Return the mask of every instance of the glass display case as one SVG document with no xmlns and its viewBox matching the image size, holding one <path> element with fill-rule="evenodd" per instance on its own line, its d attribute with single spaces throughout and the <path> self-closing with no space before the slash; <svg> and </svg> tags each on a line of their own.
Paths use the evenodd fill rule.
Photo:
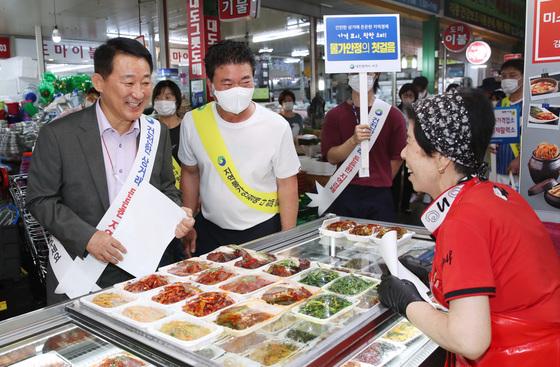
<svg viewBox="0 0 560 367">
<path fill-rule="evenodd" d="M 240 248 L 264 262 L 259 252 L 274 254 L 281 268 L 287 259 L 305 259 L 310 261 L 296 261 L 292 273 L 284 274 L 272 270 L 273 261 L 261 267 L 240 268 L 240 258 L 226 263 L 224 268 L 233 269 L 238 274 L 229 280 L 233 285 L 223 286 L 228 280 L 212 286 L 196 283 L 201 273 L 178 278 L 172 278 L 170 268 L 160 270 L 160 275 L 196 285 L 205 294 L 214 294 L 228 290 L 232 303 L 210 315 L 186 315 L 187 304 L 198 300 L 200 294 L 184 299 L 176 305 L 159 305 L 165 314 L 162 320 L 143 326 L 122 317 L 124 306 L 111 312 L 91 306 L 92 295 L 14 318 L 0 323 L 0 365 L 33 362 L 33 358 L 53 359 L 54 365 L 99 366 L 111 365 L 136 366 L 147 365 L 176 366 L 377 366 L 417 366 L 438 347 L 414 328 L 406 324 L 404 319 L 378 303 L 375 286 L 385 267 L 375 243 L 319 234 L 324 217 L 286 232 L 278 233 L 246 244 Z M 408 254 L 426 259 L 433 255 L 433 242 L 422 228 L 405 227 L 415 233 L 411 239 L 398 245 L 398 255 Z M 193 328 L 204 330 L 199 339 L 180 337 L 178 331 L 167 332 L 165 328 L 174 322 L 186 324 L 191 332 Z M 282 286 L 305 294 L 293 301 L 273 303 L 265 295 L 278 295 L 278 289 L 285 290 Z M 237 283 L 244 287 L 243 279 L 264 278 L 262 290 L 236 290 Z M 253 320 L 264 314 L 264 321 L 241 327 L 233 326 L 232 320 Z M 154 305 L 155 288 L 149 295 L 150 299 L 138 295 L 133 304 Z M 125 286 L 117 284 L 113 289 L 100 292 L 127 293 Z M 202 256 L 194 261 L 213 264 L 213 257 Z M 245 318 L 244 312 L 253 307 L 258 311 Z M 122 364 L 110 364 L 107 358 L 117 358 Z M 323 277 L 322 272 L 336 274 L 335 278 Z M 366 220 L 355 219 L 359 223 L 374 223 Z M 385 226 L 394 226 L 390 223 L 376 223 Z"/>
</svg>

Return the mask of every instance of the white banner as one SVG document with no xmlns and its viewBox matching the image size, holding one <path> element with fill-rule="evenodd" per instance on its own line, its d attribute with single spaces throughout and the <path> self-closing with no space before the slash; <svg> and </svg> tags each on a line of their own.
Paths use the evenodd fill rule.
<svg viewBox="0 0 560 367">
<path fill-rule="evenodd" d="M 316 181 L 317 194 L 307 193 L 311 201 L 308 205 L 310 207 L 318 207 L 318 212 L 320 216 L 329 208 L 334 201 L 347 186 L 358 172 L 361 166 L 359 165 L 362 155 L 362 150 L 361 145 L 357 145 L 354 149 L 343 163 L 331 177 L 324 188 Z M 367 153 L 372 149 L 385 123 L 391 108 L 391 105 L 376 97 L 368 116 L 369 125 L 372 131 L 372 135 L 369 141 L 369 148 Z"/>
<path fill-rule="evenodd" d="M 158 147 L 160 132 L 160 124 L 152 118 L 142 115 L 140 119 L 140 141 L 136 158 L 129 175 L 118 194 L 96 228 L 112 235 L 125 215 L 130 204 L 134 199 L 134 195 L 145 178 L 149 182 Z M 96 282 L 108 264 L 102 262 L 89 255 L 84 259 L 77 257 L 73 260 L 59 241 L 53 237 L 52 242 L 49 246 L 49 260 L 59 283 L 55 293 L 61 294 L 65 293 L 70 298 L 74 298 L 98 289 Z"/>
</svg>

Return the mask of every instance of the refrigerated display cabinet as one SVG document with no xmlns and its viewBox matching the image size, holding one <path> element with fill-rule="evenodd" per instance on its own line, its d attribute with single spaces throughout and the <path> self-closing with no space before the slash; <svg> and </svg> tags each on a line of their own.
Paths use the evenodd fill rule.
<svg viewBox="0 0 560 367">
<path fill-rule="evenodd" d="M 241 366 L 259 366 L 254 360 L 266 347 L 274 348 L 274 341 L 290 341 L 292 349 L 289 357 L 274 366 L 340 366 L 364 355 L 386 335 L 389 330 L 403 322 L 403 318 L 376 302 L 375 287 L 353 300 L 358 305 L 324 325 L 307 322 L 289 310 L 278 320 L 246 336 L 238 337 L 222 334 L 204 345 L 189 349 L 155 336 L 151 333 L 86 306 L 78 299 L 32 312 L 0 323 L 0 366 L 15 364 L 32 366 L 35 361 L 56 361 L 53 365 L 100 366 L 110 358 L 128 359 L 129 365 L 184 366 L 218 366 L 222 365 Z M 359 275 L 379 279 L 385 265 L 375 245 L 321 235 L 319 229 L 325 218 L 301 225 L 289 231 L 268 236 L 243 245 L 246 249 L 266 252 L 281 256 L 305 258 L 324 266 Z M 422 334 L 412 339 L 394 343 L 398 350 L 390 361 L 383 360 L 387 366 L 419 366 L 438 346 Z M 434 244 L 426 231 L 419 227 L 403 226 L 414 233 L 413 239 L 398 245 L 398 255 L 410 254 L 416 257 L 431 257 Z M 375 223 L 393 227 L 398 224 L 352 219 L 361 223 Z M 273 361 L 266 361 L 264 365 L 272 365 Z M 359 365 L 360 361 L 348 364 Z"/>
</svg>

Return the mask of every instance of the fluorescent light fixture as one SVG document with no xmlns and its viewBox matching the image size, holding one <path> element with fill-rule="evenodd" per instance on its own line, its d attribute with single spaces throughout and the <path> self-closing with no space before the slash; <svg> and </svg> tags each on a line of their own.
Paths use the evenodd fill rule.
<svg viewBox="0 0 560 367">
<path fill-rule="evenodd" d="M 300 59 L 298 58 L 285 58 L 284 61 L 284 63 L 299 63 L 300 61 Z"/>
<path fill-rule="evenodd" d="M 274 49 L 272 48 L 265 47 L 260 49 L 259 48 L 258 53 L 272 53 Z"/>
<path fill-rule="evenodd" d="M 253 35 L 252 42 L 257 43 L 275 40 L 293 37 L 301 35 L 308 33 L 308 30 L 303 29 L 299 28 L 288 30 L 283 29 L 274 31 L 261 33 L 259 34 Z"/>
<path fill-rule="evenodd" d="M 61 64 L 48 64 L 47 66 L 47 70 L 52 72 L 55 73 L 59 73 L 72 72 L 88 70 L 88 69 L 92 71 L 94 66 L 92 64 L 86 65 Z"/>
<path fill-rule="evenodd" d="M 477 65 L 471 64 L 471 68 L 476 69 L 483 69 L 487 68 L 487 65 L 483 64 L 484 65 Z"/>
<path fill-rule="evenodd" d="M 60 43 L 61 41 L 61 35 L 59 30 L 57 26 L 56 24 L 52 32 L 52 41 L 55 43 Z"/>
<path fill-rule="evenodd" d="M 304 57 L 309 55 L 309 50 L 305 49 L 301 50 L 293 50 L 291 54 L 292 57 Z"/>
<path fill-rule="evenodd" d="M 402 69 L 406 69 L 408 66 L 407 58 L 404 56 L 402 56 L 401 61 L 401 67 Z"/>
<path fill-rule="evenodd" d="M 416 56 L 413 56 L 411 62 L 411 68 L 413 69 L 417 69 L 418 65 L 418 61 Z"/>
</svg>

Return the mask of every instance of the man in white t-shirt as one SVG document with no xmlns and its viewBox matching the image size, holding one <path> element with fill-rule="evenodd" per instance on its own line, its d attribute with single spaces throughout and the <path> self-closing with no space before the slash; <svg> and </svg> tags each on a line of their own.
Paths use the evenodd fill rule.
<svg viewBox="0 0 560 367">
<path fill-rule="evenodd" d="M 195 231 L 190 237 L 191 253 L 204 254 L 221 245 L 234 243 L 239 244 L 282 230 L 293 228 L 296 223 L 298 204 L 297 174 L 300 167 L 289 124 L 279 115 L 251 101 L 254 88 L 255 59 L 250 49 L 242 42 L 222 41 L 209 49 L 205 59 L 208 84 L 216 100 L 186 114 L 181 125 L 179 157 L 182 164 L 181 183 L 183 202 L 196 208 L 200 200 L 201 210 L 197 217 Z"/>
</svg>

